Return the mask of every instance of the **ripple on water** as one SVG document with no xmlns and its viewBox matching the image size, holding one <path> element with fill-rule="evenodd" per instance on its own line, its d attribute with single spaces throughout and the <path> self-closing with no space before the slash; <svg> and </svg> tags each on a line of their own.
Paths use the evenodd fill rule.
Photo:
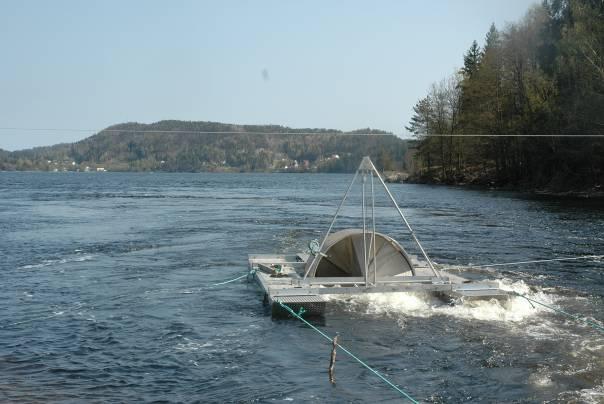
<svg viewBox="0 0 604 404">
<path fill-rule="evenodd" d="M 0 227 L 4 230 L 0 252 L 2 318 L 0 328 L 0 400 L 11 402 L 127 402 L 131 401 L 234 402 L 390 402 L 399 397 L 367 371 L 338 353 L 335 387 L 328 382 L 326 372 L 330 346 L 302 323 L 267 318 L 259 291 L 242 280 L 216 289 L 206 286 L 245 274 L 248 253 L 306 250 L 309 240 L 322 236 L 351 177 L 347 175 L 299 175 L 163 174 L 107 173 L 103 175 L 54 175 L 42 173 L 0 173 L 0 201 Z M 385 294 L 346 299 L 336 298 L 325 319 L 316 325 L 331 336 L 339 332 L 346 346 L 423 402 L 493 402 L 552 401 L 601 402 L 604 391 L 604 340 L 594 330 L 515 297 L 504 303 L 491 301 L 452 306 L 422 294 Z M 502 286 L 563 309 L 602 321 L 604 298 L 603 259 L 488 269 L 468 268 L 467 263 L 483 264 L 548 258 L 554 256 L 599 254 L 603 249 L 604 213 L 601 209 L 522 199 L 513 194 L 394 184 L 391 188 L 429 253 L 441 264 L 468 273 L 473 279 L 496 278 Z M 386 200 L 377 200 L 378 229 L 410 248 L 408 235 Z M 335 226 L 357 226 L 360 212 L 353 197 Z"/>
</svg>

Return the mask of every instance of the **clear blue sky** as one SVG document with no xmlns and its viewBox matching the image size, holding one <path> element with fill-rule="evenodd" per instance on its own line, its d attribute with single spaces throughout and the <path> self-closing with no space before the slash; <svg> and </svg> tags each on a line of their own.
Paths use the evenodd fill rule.
<svg viewBox="0 0 604 404">
<path fill-rule="evenodd" d="M 502 28 L 506 22 L 519 20 L 534 0 L 329 1 L 59 1 L 2 0 L 0 9 L 0 127 L 99 129 L 124 121 L 153 122 L 164 119 L 204 120 L 253 124 L 279 124 L 295 127 L 322 127 L 348 130 L 365 127 L 379 128 L 402 134 L 417 99 L 424 96 L 430 84 L 450 74 L 462 64 L 462 55 L 475 38 L 481 43 L 492 21 Z M 88 132 L 0 130 L 0 147 L 9 150 L 78 140 L 92 134 Z"/>
</svg>

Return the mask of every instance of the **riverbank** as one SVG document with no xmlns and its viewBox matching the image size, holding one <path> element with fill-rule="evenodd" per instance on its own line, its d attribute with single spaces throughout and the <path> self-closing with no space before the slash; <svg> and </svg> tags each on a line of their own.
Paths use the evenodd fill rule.
<svg viewBox="0 0 604 404">
<path fill-rule="evenodd" d="M 408 176 L 402 181 L 396 181 L 400 182 L 416 184 L 439 185 L 462 187 L 470 189 L 482 189 L 521 192 L 539 197 L 547 198 L 590 199 L 604 199 L 604 189 L 600 184 L 588 186 L 580 186 L 581 181 L 569 182 L 571 181 L 559 181 L 555 183 L 540 186 L 528 183 L 508 183 L 502 184 L 497 181 L 494 176 L 468 175 L 453 177 L 447 180 L 443 180 L 432 172 L 432 175 L 416 173 Z"/>
<path fill-rule="evenodd" d="M 501 185 L 494 181 L 449 181 L 431 180 L 424 177 L 420 177 L 411 175 L 404 180 L 395 182 L 411 184 L 440 185 L 459 187 L 470 189 L 476 189 L 520 192 L 543 198 L 570 199 L 600 199 L 604 200 L 604 190 L 601 185 L 597 185 L 589 187 L 565 188 L 546 186 L 532 186 L 525 184 L 505 184 Z"/>
</svg>

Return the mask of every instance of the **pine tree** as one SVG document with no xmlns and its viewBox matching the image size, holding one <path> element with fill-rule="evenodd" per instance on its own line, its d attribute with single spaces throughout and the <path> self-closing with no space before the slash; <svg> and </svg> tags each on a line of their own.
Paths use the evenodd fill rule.
<svg viewBox="0 0 604 404">
<path fill-rule="evenodd" d="M 494 23 L 492 23 L 489 30 L 486 35 L 485 40 L 485 45 L 483 51 L 483 57 L 488 51 L 498 49 L 501 43 L 501 40 L 499 32 L 496 27 Z"/>
<path fill-rule="evenodd" d="M 431 134 L 432 124 L 432 108 L 431 101 L 429 96 L 419 100 L 413 108 L 414 114 L 409 122 L 409 126 L 405 126 L 405 129 L 414 134 L 419 136 Z"/>
<path fill-rule="evenodd" d="M 475 74 L 478 69 L 481 59 L 481 51 L 479 46 L 476 40 L 474 40 L 471 46 L 468 51 L 464 56 L 464 67 L 461 69 L 466 77 L 471 78 Z"/>
</svg>

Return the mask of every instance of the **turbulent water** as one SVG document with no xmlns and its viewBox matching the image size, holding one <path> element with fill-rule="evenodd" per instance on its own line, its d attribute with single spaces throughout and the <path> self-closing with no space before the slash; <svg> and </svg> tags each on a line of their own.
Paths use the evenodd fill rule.
<svg viewBox="0 0 604 404">
<path fill-rule="evenodd" d="M 210 285 L 246 274 L 248 253 L 306 251 L 308 242 L 325 231 L 351 175 L 224 174 L 0 173 L 0 402 L 128 402 L 151 401 L 186 402 L 391 402 L 401 396 L 343 353 L 337 354 L 336 385 L 330 385 L 326 371 L 331 347 L 318 334 L 296 320 L 273 320 L 267 315 L 259 289 L 243 280 L 214 287 Z M 604 334 L 517 297 L 502 305 L 493 301 L 453 307 L 423 295 L 384 294 L 350 299 L 334 298 L 325 318 L 315 324 L 328 335 L 339 333 L 341 343 L 419 400 L 423 402 L 604 402 Z M 391 185 L 393 191 L 433 260 L 458 272 L 473 265 L 604 253 L 604 209 L 602 204 L 528 199 L 516 194 L 413 185 Z M 604 319 L 604 260 L 590 259 L 470 270 L 471 278 L 495 278 L 505 287 L 601 323 Z M 377 228 L 409 247 L 409 236 L 380 193 L 377 203 Z M 358 199 L 352 198 L 337 227 L 356 226 L 359 215 Z"/>
</svg>

